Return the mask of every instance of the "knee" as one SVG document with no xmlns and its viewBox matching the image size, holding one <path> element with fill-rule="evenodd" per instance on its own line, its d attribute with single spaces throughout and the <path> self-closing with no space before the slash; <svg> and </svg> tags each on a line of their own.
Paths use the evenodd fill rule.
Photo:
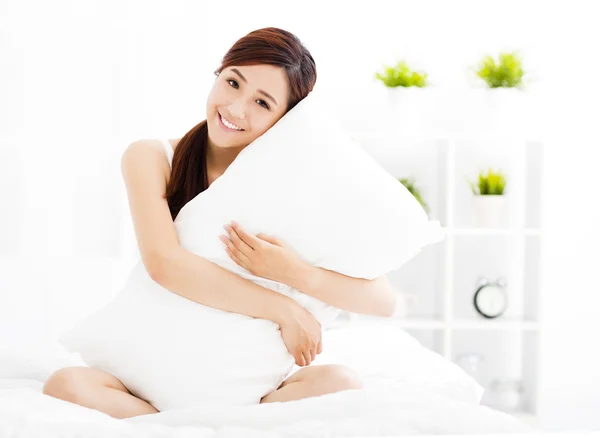
<svg viewBox="0 0 600 438">
<path fill-rule="evenodd" d="M 364 387 L 363 382 L 358 373 L 344 365 L 332 364 L 330 365 L 321 365 L 319 372 L 319 379 L 322 384 L 326 385 L 335 391 L 338 391 L 350 389 L 360 389 Z"/>
<path fill-rule="evenodd" d="M 79 404 L 81 401 L 85 390 L 84 383 L 79 371 L 76 367 L 67 367 L 55 371 L 45 382 L 42 392 L 47 395 L 70 402 Z"/>
</svg>

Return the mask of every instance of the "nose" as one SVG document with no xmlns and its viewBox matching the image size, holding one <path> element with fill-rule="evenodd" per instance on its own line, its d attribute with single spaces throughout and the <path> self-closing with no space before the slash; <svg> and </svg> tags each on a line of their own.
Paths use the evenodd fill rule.
<svg viewBox="0 0 600 438">
<path fill-rule="evenodd" d="M 241 120 L 245 119 L 245 103 L 239 100 L 238 101 L 232 102 L 228 109 L 229 109 L 231 116 Z"/>
</svg>

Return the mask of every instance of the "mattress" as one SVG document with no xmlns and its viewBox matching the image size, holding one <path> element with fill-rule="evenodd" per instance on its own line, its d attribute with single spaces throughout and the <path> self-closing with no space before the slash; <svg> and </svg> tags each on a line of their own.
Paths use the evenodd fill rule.
<svg viewBox="0 0 600 438">
<path fill-rule="evenodd" d="M 245 437 L 329 437 L 362 436 L 366 437 L 420 435 L 506 434 L 533 437 L 542 433 L 512 416 L 485 406 L 465 403 L 441 396 L 417 385 L 391 389 L 382 384 L 289 402 L 235 407 L 227 409 L 216 406 L 208 406 L 179 409 L 124 419 L 117 419 L 100 412 L 42 394 L 43 381 L 33 379 L 0 379 L 0 437 L 22 438 L 29 437 L 97 437 L 101 436 L 120 437 Z"/>
<path fill-rule="evenodd" d="M 60 344 L 47 341 L 0 349 L 0 438 L 106 437 L 170 437 L 225 437 L 262 438 L 295 437 L 350 437 L 464 435 L 526 436 L 531 438 L 545 434 L 513 416 L 481 404 L 481 388 L 458 367 L 423 346 L 405 332 L 388 324 L 373 324 L 324 331 L 323 336 L 327 350 L 317 357 L 314 364 L 341 363 L 359 371 L 365 387 L 282 403 L 227 406 L 210 403 L 205 405 L 172 409 L 154 414 L 122 419 L 117 419 L 101 412 L 51 397 L 42 393 L 44 382 L 53 371 L 68 366 L 86 366 L 79 355 L 68 353 Z M 374 347 L 373 339 L 378 339 L 378 346 Z"/>
</svg>

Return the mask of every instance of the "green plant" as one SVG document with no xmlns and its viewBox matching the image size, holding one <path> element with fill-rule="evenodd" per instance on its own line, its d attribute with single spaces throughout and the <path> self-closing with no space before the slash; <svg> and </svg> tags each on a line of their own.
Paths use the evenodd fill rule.
<svg viewBox="0 0 600 438">
<path fill-rule="evenodd" d="M 384 74 L 376 73 L 375 77 L 383 82 L 388 87 L 409 87 L 413 86 L 420 87 L 424 87 L 428 85 L 427 80 L 428 75 L 426 73 L 422 72 L 411 71 L 406 61 L 399 61 L 395 67 L 384 66 Z"/>
<path fill-rule="evenodd" d="M 506 180 L 505 177 L 501 171 L 495 172 L 490 167 L 487 175 L 481 172 L 479 174 L 478 183 L 476 183 L 467 179 L 474 195 L 503 195 L 506 184 Z"/>
<path fill-rule="evenodd" d="M 509 88 L 522 86 L 522 80 L 524 73 L 521 62 L 521 58 L 516 52 L 511 53 L 500 53 L 498 63 L 489 55 L 485 56 L 481 61 L 476 72 L 477 76 L 484 80 L 488 84 L 489 88 L 495 88 L 504 87 Z"/>
<path fill-rule="evenodd" d="M 408 190 L 417 200 L 421 205 L 428 214 L 429 212 L 429 207 L 423 199 L 419 188 L 416 187 L 414 178 L 399 178 L 398 181 L 402 183 Z"/>
</svg>

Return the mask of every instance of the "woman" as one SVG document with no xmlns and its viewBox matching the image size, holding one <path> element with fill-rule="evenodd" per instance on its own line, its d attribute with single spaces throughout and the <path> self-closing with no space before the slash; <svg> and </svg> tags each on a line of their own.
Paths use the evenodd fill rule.
<svg viewBox="0 0 600 438">
<path fill-rule="evenodd" d="M 285 345 L 300 368 L 309 365 L 322 350 L 321 327 L 312 314 L 288 297 L 244 279 L 183 249 L 179 244 L 173 221 L 183 206 L 219 178 L 242 150 L 271 127 L 312 90 L 316 80 L 316 62 L 294 34 L 276 28 L 265 28 L 250 33 L 236 42 L 224 57 L 206 104 L 207 119 L 196 126 L 181 139 L 168 142 L 167 158 L 160 141 L 142 140 L 132 143 L 123 154 L 122 167 L 141 256 L 150 277 L 167 289 L 210 307 L 273 321 L 279 324 Z M 253 236 L 238 225 L 224 225 L 223 241 L 232 260 L 256 275 L 282 282 L 341 309 L 390 316 L 395 306 L 394 294 L 385 277 L 371 281 L 356 279 L 307 265 L 290 249 L 268 235 Z M 134 395 L 114 375 L 87 367 L 71 367 L 58 370 L 45 383 L 43 393 L 98 410 L 117 418 L 123 418 L 159 412 L 152 405 Z M 339 364 L 302 368 L 284 380 L 277 389 L 261 398 L 261 403 L 292 400 L 361 387 L 361 381 L 353 371 Z"/>
</svg>

